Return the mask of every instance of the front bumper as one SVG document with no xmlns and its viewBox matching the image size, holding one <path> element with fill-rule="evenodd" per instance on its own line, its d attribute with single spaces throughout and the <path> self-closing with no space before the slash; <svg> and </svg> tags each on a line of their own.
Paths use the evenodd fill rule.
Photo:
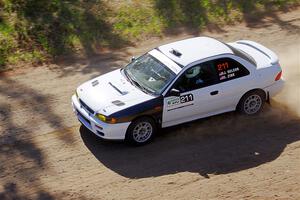
<svg viewBox="0 0 300 200">
<path fill-rule="evenodd" d="M 76 115 L 78 119 L 82 124 L 96 135 L 99 137 L 106 139 L 119 140 L 124 140 L 128 126 L 130 125 L 130 122 L 122 123 L 110 124 L 103 122 L 97 118 L 93 115 L 92 115 L 83 108 L 80 104 L 76 96 L 74 94 L 72 97 L 72 104 L 73 110 Z"/>
</svg>

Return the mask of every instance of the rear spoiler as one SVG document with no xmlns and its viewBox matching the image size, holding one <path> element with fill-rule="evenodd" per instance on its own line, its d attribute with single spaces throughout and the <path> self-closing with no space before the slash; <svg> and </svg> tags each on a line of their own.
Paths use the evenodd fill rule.
<svg viewBox="0 0 300 200">
<path fill-rule="evenodd" d="M 236 41 L 235 43 L 243 45 L 246 45 L 250 47 L 255 49 L 263 54 L 267 57 L 269 58 L 271 64 L 275 64 L 278 63 L 279 60 L 277 55 L 272 51 L 264 46 L 255 42 L 247 40 L 238 40 L 240 41 Z"/>
</svg>

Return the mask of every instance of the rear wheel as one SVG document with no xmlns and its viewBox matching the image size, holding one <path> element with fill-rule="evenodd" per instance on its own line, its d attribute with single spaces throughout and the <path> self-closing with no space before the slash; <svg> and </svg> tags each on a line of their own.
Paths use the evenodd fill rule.
<svg viewBox="0 0 300 200">
<path fill-rule="evenodd" d="M 153 138 L 157 130 L 154 120 L 151 120 L 153 119 L 146 117 L 142 117 L 144 118 L 140 118 L 132 122 L 129 127 L 126 134 L 126 141 L 134 145 L 143 145 L 151 141 Z"/>
<path fill-rule="evenodd" d="M 255 90 L 247 93 L 243 96 L 238 105 L 238 110 L 242 113 L 248 115 L 254 115 L 259 113 L 262 109 L 265 102 L 265 94 L 264 92 L 259 90 Z"/>
</svg>

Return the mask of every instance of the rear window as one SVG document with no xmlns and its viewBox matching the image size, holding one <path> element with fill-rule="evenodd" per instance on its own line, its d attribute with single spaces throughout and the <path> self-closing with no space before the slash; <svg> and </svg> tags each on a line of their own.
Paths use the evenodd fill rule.
<svg viewBox="0 0 300 200">
<path fill-rule="evenodd" d="M 238 49 L 230 45 L 225 43 L 225 45 L 229 47 L 233 52 L 236 56 L 240 57 L 247 61 L 251 63 L 255 66 L 257 66 L 257 64 L 253 57 L 248 54 L 240 49 Z"/>
</svg>

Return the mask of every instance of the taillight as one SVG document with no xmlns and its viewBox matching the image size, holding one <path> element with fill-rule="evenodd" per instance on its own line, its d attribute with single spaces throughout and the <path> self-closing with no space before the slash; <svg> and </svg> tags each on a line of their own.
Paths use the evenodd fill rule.
<svg viewBox="0 0 300 200">
<path fill-rule="evenodd" d="M 276 81 L 280 80 L 282 75 L 282 71 L 281 71 L 276 75 L 275 80 Z"/>
</svg>

